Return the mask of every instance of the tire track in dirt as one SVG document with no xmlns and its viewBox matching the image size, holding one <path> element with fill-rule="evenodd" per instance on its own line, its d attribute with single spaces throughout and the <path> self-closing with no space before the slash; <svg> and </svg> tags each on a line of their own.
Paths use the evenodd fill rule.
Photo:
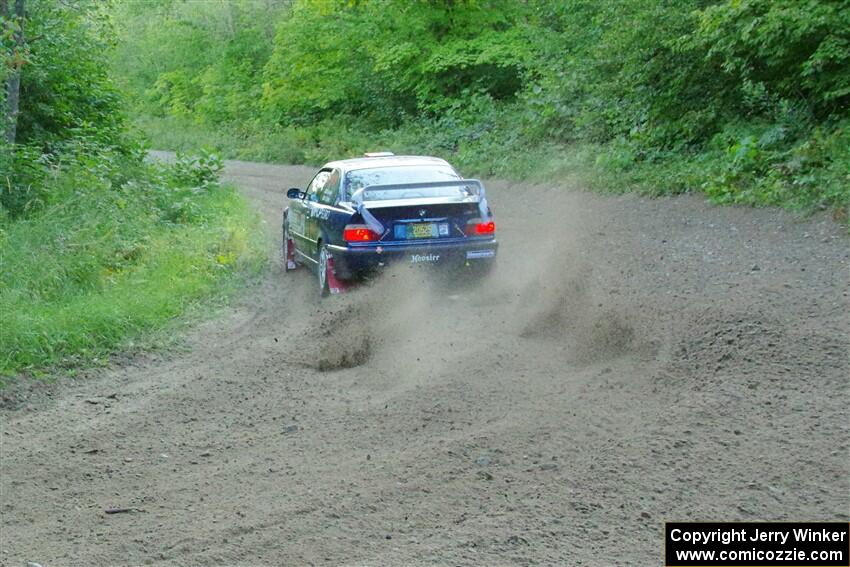
<svg viewBox="0 0 850 567">
<path fill-rule="evenodd" d="M 283 273 L 277 265 L 221 314 L 188 332 L 184 352 L 140 356 L 47 390 L 21 385 L 3 394 L 0 563 L 56 565 L 329 564 L 656 564 L 665 520 L 735 520 L 848 519 L 848 239 L 825 215 L 801 220 L 779 211 L 708 207 L 695 197 L 649 200 L 631 196 L 605 198 L 561 187 L 517 185 L 494 181 L 487 184 L 499 226 L 500 260 L 494 275 L 481 287 L 447 287 L 418 272 L 398 269 L 349 295 L 319 303 L 309 272 Z M 270 227 L 270 254 L 275 258 L 284 189 L 307 184 L 312 169 L 228 161 L 226 173 L 258 207 Z M 106 516 L 109 507 L 133 507 L 141 511 Z"/>
</svg>

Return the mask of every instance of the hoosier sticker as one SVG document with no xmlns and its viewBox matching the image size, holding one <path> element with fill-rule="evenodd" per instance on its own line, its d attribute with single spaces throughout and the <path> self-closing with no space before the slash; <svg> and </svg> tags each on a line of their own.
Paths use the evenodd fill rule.
<svg viewBox="0 0 850 567">
<path fill-rule="evenodd" d="M 415 264 L 418 263 L 434 263 L 439 261 L 441 255 L 435 254 L 430 253 L 428 254 L 411 254 L 411 263 Z"/>
</svg>

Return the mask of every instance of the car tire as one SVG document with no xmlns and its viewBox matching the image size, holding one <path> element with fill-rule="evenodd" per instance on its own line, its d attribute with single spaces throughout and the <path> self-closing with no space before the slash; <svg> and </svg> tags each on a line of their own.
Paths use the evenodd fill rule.
<svg viewBox="0 0 850 567">
<path fill-rule="evenodd" d="M 328 263 L 329 253 L 326 246 L 324 244 L 320 244 L 319 259 L 317 269 L 317 277 L 320 297 L 327 297 L 330 293 L 328 278 L 328 270 L 329 268 Z"/>
</svg>

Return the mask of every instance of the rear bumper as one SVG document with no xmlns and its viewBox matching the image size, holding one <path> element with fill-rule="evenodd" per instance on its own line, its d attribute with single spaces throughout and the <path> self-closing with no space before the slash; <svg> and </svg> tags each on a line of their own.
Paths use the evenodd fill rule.
<svg viewBox="0 0 850 567">
<path fill-rule="evenodd" d="M 498 251 L 498 243 L 495 239 L 469 240 L 461 241 L 418 243 L 390 243 L 379 245 L 327 246 L 333 257 L 336 276 L 342 279 L 352 279 L 383 268 L 389 265 L 432 266 L 438 269 L 454 269 L 488 265 L 494 261 Z"/>
</svg>

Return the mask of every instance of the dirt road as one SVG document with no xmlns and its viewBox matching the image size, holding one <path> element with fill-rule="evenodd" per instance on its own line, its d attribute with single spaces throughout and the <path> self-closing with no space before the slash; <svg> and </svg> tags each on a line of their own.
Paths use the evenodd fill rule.
<svg viewBox="0 0 850 567">
<path fill-rule="evenodd" d="M 0 564 L 7 565 L 262 565 L 659 565 L 664 520 L 847 520 L 850 513 L 848 334 L 850 250 L 847 237 L 826 215 L 803 220 L 775 210 L 712 208 L 697 198 L 647 200 L 633 196 L 605 198 L 561 187 L 513 186 L 492 180 L 488 185 L 502 247 L 496 274 L 481 288 L 449 289 L 407 269 L 393 272 L 371 287 L 318 304 L 313 276 L 304 270 L 286 275 L 276 265 L 259 285 L 249 288 L 224 312 L 189 331 L 184 352 L 138 357 L 82 380 L 66 380 L 54 388 L 12 388 L 0 413 L 2 449 Z M 306 185 L 310 169 L 230 162 L 226 171 L 277 230 L 285 187 Z"/>
</svg>

